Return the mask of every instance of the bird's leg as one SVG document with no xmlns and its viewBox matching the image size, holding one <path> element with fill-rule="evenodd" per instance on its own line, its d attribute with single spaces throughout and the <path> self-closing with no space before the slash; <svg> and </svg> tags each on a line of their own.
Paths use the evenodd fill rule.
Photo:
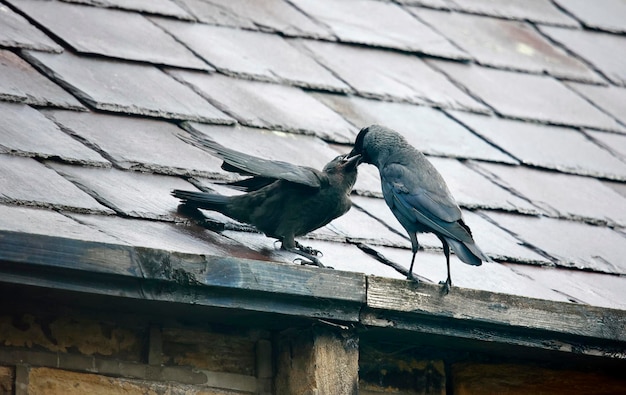
<svg viewBox="0 0 626 395">
<path fill-rule="evenodd" d="M 414 277 L 412 273 L 413 269 L 414 263 L 419 246 L 416 233 L 414 233 L 410 234 L 410 236 L 411 241 L 412 245 L 412 258 L 409 270 L 407 275 L 407 279 L 409 280 L 418 281 L 416 277 Z"/>
<path fill-rule="evenodd" d="M 446 256 L 447 272 L 447 278 L 445 282 L 441 281 L 440 284 L 444 285 L 442 291 L 443 293 L 448 294 L 450 290 L 452 284 L 451 280 L 450 261 L 450 249 L 448 244 L 445 240 L 445 239 L 441 237 L 440 239 L 442 242 L 445 258 Z"/>
</svg>

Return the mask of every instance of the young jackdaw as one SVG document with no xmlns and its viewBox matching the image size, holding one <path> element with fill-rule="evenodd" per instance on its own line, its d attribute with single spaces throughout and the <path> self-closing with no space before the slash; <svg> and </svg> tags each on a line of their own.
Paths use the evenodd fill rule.
<svg viewBox="0 0 626 395">
<path fill-rule="evenodd" d="M 212 193 L 177 190 L 172 191 L 172 195 L 182 200 L 184 205 L 219 212 L 238 221 L 252 225 L 268 236 L 279 240 L 282 244 L 282 248 L 305 257 L 318 266 L 323 266 L 315 256 L 318 252 L 310 248 L 302 246 L 295 241 L 295 237 L 304 235 L 325 225 L 348 211 L 351 206 L 350 194 L 357 177 L 357 166 L 360 159 L 360 154 L 347 159 L 345 155 L 340 155 L 329 162 L 322 171 L 281 161 L 263 159 L 227 148 L 214 141 L 197 136 L 185 137 L 181 135 L 181 139 L 199 146 L 223 160 L 222 169 L 251 177 L 226 184 L 249 193 L 235 196 L 225 196 Z"/>
<path fill-rule="evenodd" d="M 384 199 L 395 216 L 408 233 L 411 241 L 413 253 L 408 276 L 411 280 L 413 266 L 418 248 L 417 233 L 428 232 L 434 233 L 442 243 L 447 265 L 447 278 L 444 284 L 444 292 L 449 292 L 451 286 L 450 263 L 449 251 L 450 247 L 463 262 L 477 266 L 489 259 L 474 242 L 470 229 L 463 221 L 461 211 L 451 194 L 441 175 L 422 153 L 412 146 L 397 132 L 379 125 L 372 125 L 361 130 L 357 136 L 353 150 L 348 154 L 348 158 L 361 155 L 361 162 L 375 165 L 379 170 Z"/>
</svg>

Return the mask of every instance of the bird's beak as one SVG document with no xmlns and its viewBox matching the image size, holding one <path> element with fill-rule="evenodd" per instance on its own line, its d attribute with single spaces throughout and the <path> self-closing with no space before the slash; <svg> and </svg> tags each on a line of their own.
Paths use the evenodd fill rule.
<svg viewBox="0 0 626 395">
<path fill-rule="evenodd" d="M 344 165 L 349 168 L 351 167 L 356 168 L 361 162 L 362 155 L 360 154 L 355 154 L 351 153 L 347 155 L 344 159 Z"/>
<path fill-rule="evenodd" d="M 361 155 L 355 151 L 357 150 L 354 148 L 353 148 L 350 153 L 347 154 L 346 159 L 349 159 L 354 157 L 358 155 L 359 156 Z"/>
</svg>

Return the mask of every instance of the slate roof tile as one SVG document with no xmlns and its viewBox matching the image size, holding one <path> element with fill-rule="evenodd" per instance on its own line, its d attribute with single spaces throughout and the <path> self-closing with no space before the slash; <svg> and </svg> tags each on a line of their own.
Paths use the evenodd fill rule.
<svg viewBox="0 0 626 395">
<path fill-rule="evenodd" d="M 97 153 L 67 135 L 57 126 L 38 111 L 28 105 L 0 102 L 0 111 L 2 115 L 2 123 L 0 123 L 0 152 L 26 156 L 31 156 L 43 158 L 56 157 L 68 162 L 101 166 L 110 166 L 109 162 Z"/>
<path fill-rule="evenodd" d="M 479 112 L 489 112 L 487 108 L 470 97 L 454 85 L 442 74 L 432 69 L 420 58 L 408 54 L 308 40 L 301 40 L 300 44 L 309 49 L 316 58 L 355 90 L 361 96 L 385 100 L 403 101 L 440 107 L 474 111 Z"/>
<path fill-rule="evenodd" d="M 514 271 L 562 294 L 571 301 L 609 308 L 626 309 L 626 301 L 623 297 L 623 291 L 626 286 L 626 277 L 599 273 L 583 272 L 576 270 L 571 270 L 560 268 L 519 265 L 507 265 Z"/>
<path fill-rule="evenodd" d="M 507 166 L 485 163 L 476 163 L 475 167 L 482 169 L 497 183 L 509 189 L 516 191 L 551 216 L 561 217 L 598 223 L 606 223 L 614 225 L 626 226 L 626 199 L 594 178 L 561 174 L 550 171 L 536 170 L 521 166 Z"/>
<path fill-rule="evenodd" d="M 7 231 L 44 235 L 99 242 L 123 244 L 128 244 L 104 233 L 78 222 L 67 216 L 51 210 L 31 207 L 14 206 L 0 205 L 0 229 Z"/>
<path fill-rule="evenodd" d="M 57 44 L 51 39 L 25 19 L 24 17 L 16 13 L 5 5 L 0 4 L 0 26 L 3 26 L 0 30 L 0 46 L 12 48 L 20 48 L 54 52 L 62 52 L 63 48 Z"/>
<path fill-rule="evenodd" d="M 597 29 L 617 33 L 626 33 L 626 3 L 621 0 L 604 0 L 592 2 L 581 0 L 554 0 L 557 5 L 571 14 L 577 19 L 582 22 L 583 25 L 592 29 Z"/>
<path fill-rule="evenodd" d="M 622 125 L 626 125 L 626 89 L 618 87 L 612 85 L 608 86 L 601 86 L 578 83 L 567 83 L 568 86 L 602 110 L 618 120 Z M 625 133 L 626 131 L 621 131 Z"/>
<path fill-rule="evenodd" d="M 389 209 L 385 202 L 382 198 L 372 198 L 370 197 L 352 196 L 353 205 L 355 206 L 393 230 L 399 235 L 406 238 L 406 248 L 410 248 L 410 242 L 407 233 Z M 432 234 L 423 234 L 419 236 L 419 246 L 428 249 L 441 249 L 441 242 Z M 407 250 L 407 260 L 410 260 L 410 249 Z"/>
<path fill-rule="evenodd" d="M 221 161 L 209 154 L 184 142 L 178 138 L 176 134 L 186 134 L 183 130 L 172 123 L 135 117 L 88 112 L 52 111 L 45 111 L 45 115 L 57 123 L 64 129 L 77 137 L 109 159 L 119 168 L 156 172 L 166 174 L 197 175 L 215 175 L 218 171 Z"/>
<path fill-rule="evenodd" d="M 481 211 L 475 212 L 463 210 L 463 214 L 464 222 L 471 228 L 474 239 L 481 249 L 493 259 L 499 261 L 516 262 L 530 264 L 550 264 L 551 261 L 546 257 L 526 244 L 522 239 L 518 238 L 494 224 L 486 215 L 493 211 Z"/>
<path fill-rule="evenodd" d="M 346 42 L 391 48 L 437 56 L 458 59 L 468 59 L 467 55 L 449 42 L 446 38 L 415 18 L 401 7 L 391 2 L 383 2 L 371 0 L 291 0 L 294 4 L 313 18 L 328 26 L 341 41 Z"/>
<path fill-rule="evenodd" d="M 483 290 L 493 292 L 503 293 L 550 300 L 567 301 L 565 297 L 553 291 L 544 285 L 516 273 L 504 265 L 496 262 L 484 263 L 480 266 L 469 266 L 456 259 L 451 259 L 451 274 L 453 286 Z M 437 254 L 427 251 L 419 251 L 416 257 L 413 272 L 433 283 L 445 280 L 447 275 L 444 254 Z M 375 246 L 373 248 L 379 252 L 386 258 L 408 269 L 410 262 L 410 251 L 387 247 Z"/>
<path fill-rule="evenodd" d="M 623 163 L 609 152 L 593 142 L 578 130 L 554 126 L 550 126 L 483 116 L 459 112 L 449 112 L 457 119 L 485 138 L 525 164 L 576 174 L 595 176 L 618 180 L 626 180 L 626 168 Z"/>
<path fill-rule="evenodd" d="M 556 124 L 592 127 L 607 130 L 624 130 L 621 125 L 570 90 L 560 82 L 550 77 L 513 72 L 457 63 L 429 60 L 429 64 L 437 67 L 489 105 L 499 114 L 505 117 Z"/>
<path fill-rule="evenodd" d="M 386 226 L 360 209 L 353 207 L 344 215 L 334 220 L 320 230 L 328 230 L 339 237 L 340 239 L 347 240 L 351 242 L 361 242 L 369 244 L 380 244 L 395 247 L 401 247 L 410 248 L 410 243 L 407 237 L 398 234 L 392 231 Z M 314 238 L 316 231 L 311 234 Z"/>
<path fill-rule="evenodd" d="M 626 162 L 626 135 L 596 131 L 591 130 L 587 130 L 586 133 L 589 136 L 595 141 L 619 158 L 624 162 Z"/>
<path fill-rule="evenodd" d="M 228 8 L 218 2 L 214 3 L 206 0 L 178 0 L 178 3 L 190 14 L 197 20 L 203 23 L 220 25 L 225 26 L 240 27 L 248 29 L 256 29 L 255 25 L 250 19 L 235 13 Z"/>
<path fill-rule="evenodd" d="M 403 103 L 388 102 L 366 99 L 354 96 L 347 96 L 323 94 L 315 94 L 316 97 L 357 127 L 374 124 L 384 125 L 393 129 L 404 135 L 408 141 L 422 151 L 428 154 L 454 157 L 471 158 L 512 163 L 517 163 L 512 158 L 490 145 L 441 111 L 433 108 Z"/>
<path fill-rule="evenodd" d="M 55 208 L 70 208 L 75 210 L 91 212 L 104 212 L 111 213 L 111 211 L 100 204 L 90 196 L 83 192 L 72 183 L 58 174 L 53 170 L 40 163 L 34 159 L 3 154 L 0 157 L 0 201 L 7 203 Z M 79 167 L 71 167 L 81 169 Z"/>
<path fill-rule="evenodd" d="M 213 140 L 227 147 L 252 155 L 267 159 L 284 161 L 298 165 L 307 166 L 320 170 L 331 160 L 339 154 L 324 141 L 316 137 L 273 130 L 252 128 L 239 125 L 231 126 L 213 125 L 190 122 L 182 126 L 190 131 Z M 216 169 L 220 167 L 222 161 L 218 159 L 219 163 Z M 225 173 L 231 175 L 234 173 Z"/>
<path fill-rule="evenodd" d="M 328 40 L 332 40 L 336 38 L 326 26 L 310 18 L 289 2 L 284 0 L 268 0 L 262 1 L 234 0 L 230 0 L 222 3 L 212 1 L 221 8 L 229 11 L 232 15 L 236 15 L 241 18 L 247 18 L 252 22 L 255 28 L 264 31 L 278 32 L 286 36 L 293 37 L 303 37 L 322 38 Z"/>
<path fill-rule="evenodd" d="M 606 227 L 596 226 L 574 221 L 541 217 L 522 216 L 503 213 L 491 212 L 486 214 L 500 226 L 516 234 L 519 238 L 543 251 L 551 256 L 559 266 L 617 274 L 626 274 L 626 265 L 623 258 L 626 253 L 626 237 L 618 232 Z"/>
<path fill-rule="evenodd" d="M 133 218 L 123 218 L 111 216 L 82 215 L 73 213 L 68 215 L 79 222 L 117 239 L 135 246 L 181 252 L 193 254 L 204 254 L 218 256 L 236 256 L 249 258 L 255 252 L 240 243 L 214 232 L 194 226 L 145 220 Z"/>
<path fill-rule="evenodd" d="M 523 20 L 527 20 L 538 23 L 544 24 L 574 27 L 579 25 L 576 20 L 560 10 L 549 0 L 510 0 L 504 1 L 482 0 L 445 0 L 449 4 L 451 8 L 466 12 L 493 16 L 508 19 Z"/>
<path fill-rule="evenodd" d="M 0 99 L 5 100 L 23 102 L 29 104 L 44 106 L 48 105 L 65 108 L 76 109 L 84 109 L 80 102 L 61 88 L 42 75 L 21 58 L 12 52 L 0 49 Z"/>
<path fill-rule="evenodd" d="M 209 75 L 187 71 L 172 70 L 170 73 L 178 79 L 192 85 L 213 103 L 225 112 L 237 119 L 242 125 L 308 134 L 314 134 L 324 138 L 343 143 L 351 142 L 354 138 L 355 134 L 354 128 L 344 120 L 340 116 L 299 88 L 262 82 L 236 79 L 217 74 Z"/>
<path fill-rule="evenodd" d="M 75 50 L 81 53 L 97 54 L 111 57 L 198 69 L 210 69 L 207 65 L 187 49 L 140 14 L 118 10 L 78 5 L 57 1 L 23 0 L 9 0 L 12 4 L 35 19 L 39 23 L 66 42 Z"/>
<path fill-rule="evenodd" d="M 115 8 L 145 12 L 150 14 L 154 14 L 170 16 L 182 19 L 191 19 L 191 16 L 173 0 L 63 0 L 63 1 L 76 3 L 89 4 L 102 7 Z"/>
<path fill-rule="evenodd" d="M 26 53 L 28 59 L 35 64 L 77 96 L 95 108 L 109 111 L 169 118 L 195 120 L 219 123 L 232 123 L 233 120 L 214 107 L 187 87 L 177 82 L 154 66 L 123 62 L 75 55 L 67 52 L 60 55 L 30 52 Z"/>
<path fill-rule="evenodd" d="M 162 18 L 152 18 L 154 22 L 165 29 L 224 74 L 267 81 L 281 82 L 297 86 L 343 92 L 349 90 L 348 86 L 336 78 L 328 71 L 307 55 L 293 47 L 284 39 L 277 35 L 218 26 L 203 25 L 169 20 Z"/>
<path fill-rule="evenodd" d="M 443 158 L 432 157 L 428 159 L 437 169 L 442 175 L 453 196 L 461 206 L 469 208 L 482 208 L 495 209 L 525 213 L 538 213 L 538 211 L 530 202 L 513 194 L 508 190 L 497 185 L 478 172 L 459 161 Z"/>
<path fill-rule="evenodd" d="M 319 240 L 312 240 L 308 239 L 303 241 L 304 244 L 320 251 L 324 254 L 320 259 L 324 265 L 332 267 L 334 269 L 338 270 L 362 273 L 370 275 L 382 276 L 390 278 L 405 279 L 406 277 L 390 267 L 383 265 L 374 258 L 360 250 L 356 245 Z"/>
<path fill-rule="evenodd" d="M 568 49 L 584 59 L 591 65 L 596 68 L 615 85 L 626 86 L 626 37 L 607 33 L 565 29 L 553 27 L 544 26 L 540 28 L 541 32 L 547 35 L 552 39 L 563 44 Z"/>
<path fill-rule="evenodd" d="M 117 213 L 124 216 L 152 219 L 173 220 L 179 200 L 170 195 L 171 189 L 180 189 L 195 190 L 192 185 L 180 178 L 168 176 L 121 170 L 110 168 L 87 168 L 54 163 L 47 164 L 64 177 L 77 185 L 101 203 L 112 209 Z"/>
<path fill-rule="evenodd" d="M 598 83 L 603 83 L 604 79 L 600 77 L 581 61 L 568 55 L 563 49 L 553 44 L 534 29 L 532 25 L 526 22 L 506 20 L 467 14 L 445 12 L 411 7 L 411 12 L 435 28 L 472 56 L 477 61 L 481 64 L 501 68 L 515 70 L 521 70 L 540 74 L 545 72 L 556 77 Z"/>
</svg>

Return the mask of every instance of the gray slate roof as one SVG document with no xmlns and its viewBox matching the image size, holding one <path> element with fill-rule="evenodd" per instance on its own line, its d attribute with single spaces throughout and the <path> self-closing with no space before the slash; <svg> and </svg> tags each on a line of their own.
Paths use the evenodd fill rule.
<svg viewBox="0 0 626 395">
<path fill-rule="evenodd" d="M 320 168 L 334 156 L 348 151 L 359 129 L 375 122 L 394 128 L 430 157 L 449 184 L 480 247 L 496 261 L 472 268 L 453 258 L 452 275 L 455 286 L 626 310 L 626 6 L 619 0 L 586 1 L 368 0 L 187 0 L 117 1 L 2 0 L 0 10 L 0 230 L 200 254 L 291 263 L 296 256 L 276 249 L 272 240 L 218 213 L 205 212 L 210 223 L 223 225 L 223 230 L 204 229 L 176 212 L 178 201 L 169 195 L 170 189 L 214 189 L 222 193 L 234 193 L 218 184 L 234 177 L 220 169 L 221 161 L 175 136 L 190 131 L 206 134 L 222 144 L 254 155 Z M 408 266 L 411 254 L 406 234 L 383 202 L 376 169 L 362 165 L 354 196 L 351 212 L 300 241 L 324 252 L 323 262 L 336 269 L 396 278 L 403 276 L 368 253 L 373 250 L 401 266 Z M 432 235 L 421 235 L 415 271 L 425 281 L 437 282 L 445 278 L 445 262 L 439 241 Z"/>
</svg>

